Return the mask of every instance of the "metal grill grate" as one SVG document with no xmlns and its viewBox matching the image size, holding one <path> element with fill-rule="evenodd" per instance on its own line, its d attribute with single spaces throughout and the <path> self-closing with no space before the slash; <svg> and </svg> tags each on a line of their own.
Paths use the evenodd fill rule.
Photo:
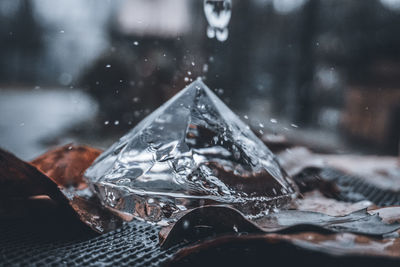
<svg viewBox="0 0 400 267">
<path fill-rule="evenodd" d="M 160 250 L 158 238 L 159 227 L 138 221 L 126 224 L 120 229 L 100 236 L 89 233 L 71 225 L 66 219 L 56 214 L 49 214 L 48 216 L 36 218 L 0 221 L 0 266 L 24 265 L 39 266 L 37 265 L 59 266 L 160 266 L 173 256 L 182 245 L 165 250 Z M 377 188 L 357 177 L 344 175 L 340 172 L 334 170 L 326 169 L 321 171 L 309 173 L 305 172 L 301 175 L 317 175 L 322 179 L 332 181 L 338 185 L 341 190 L 340 199 L 347 201 L 357 201 L 361 199 L 368 199 L 381 206 L 392 205 L 400 205 L 400 194 L 396 192 Z M 234 253 L 238 255 L 244 251 L 238 251 Z"/>
<path fill-rule="evenodd" d="M 299 182 L 306 180 L 311 177 L 317 178 L 322 180 L 331 182 L 337 186 L 340 192 L 338 196 L 339 199 L 348 202 L 355 202 L 363 200 L 368 200 L 379 206 L 385 206 L 400 205 L 400 192 L 380 188 L 372 184 L 357 176 L 349 175 L 337 170 L 327 168 L 322 170 L 315 168 L 307 168 L 295 177 L 295 180 Z M 313 178 L 308 180 L 313 181 Z"/>
<path fill-rule="evenodd" d="M 173 255 L 178 247 L 174 247 L 167 250 L 160 250 L 158 239 L 158 235 L 159 227 L 138 221 L 126 224 L 121 228 L 115 231 L 99 236 L 83 232 L 75 229 L 71 230 L 65 225 L 60 225 L 60 221 L 54 220 L 50 221 L 36 221 L 11 220 L 0 222 L 0 265 L 4 266 L 17 265 L 30 265 L 69 266 L 74 265 L 83 266 L 106 266 L 110 265 L 126 266 L 159 266 Z"/>
</svg>

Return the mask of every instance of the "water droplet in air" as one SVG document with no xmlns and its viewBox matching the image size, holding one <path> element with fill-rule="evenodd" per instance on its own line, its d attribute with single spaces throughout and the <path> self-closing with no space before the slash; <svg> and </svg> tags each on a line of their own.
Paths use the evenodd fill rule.
<svg viewBox="0 0 400 267">
<path fill-rule="evenodd" d="M 292 127 L 297 128 L 298 128 L 298 125 L 294 124 L 291 124 Z"/>
<path fill-rule="evenodd" d="M 105 121 L 104 124 L 107 125 L 109 124 L 109 121 Z"/>
<path fill-rule="evenodd" d="M 222 94 L 223 96 L 224 90 L 225 89 L 220 88 L 218 89 L 216 89 L 216 93 L 221 96 Z"/>
<path fill-rule="evenodd" d="M 204 64 L 203 67 L 203 72 L 208 72 L 208 64 Z"/>
<path fill-rule="evenodd" d="M 208 26 L 207 29 L 207 37 L 211 39 L 214 38 L 215 38 L 216 33 L 214 28 L 210 26 Z"/>
<path fill-rule="evenodd" d="M 110 68 L 111 66 L 112 65 L 108 64 L 107 63 L 106 68 Z"/>
<path fill-rule="evenodd" d="M 117 119 L 115 122 L 114 120 L 114 125 L 119 125 L 119 121 Z"/>
<path fill-rule="evenodd" d="M 133 43 L 136 47 L 137 45 L 138 47 L 139 43 L 138 41 L 134 41 Z"/>
<path fill-rule="evenodd" d="M 184 80 L 185 82 L 189 82 L 189 78 L 187 77 L 185 77 Z"/>
<path fill-rule="evenodd" d="M 206 18 L 209 24 L 207 28 L 207 35 L 210 39 L 216 37 L 218 41 L 224 42 L 223 41 L 227 40 L 228 36 L 228 31 L 227 27 L 231 18 L 232 2 L 231 0 L 204 0 L 204 10 Z"/>
<path fill-rule="evenodd" d="M 277 120 L 273 118 L 271 118 L 270 121 L 272 123 L 277 123 Z"/>
<path fill-rule="evenodd" d="M 216 37 L 218 41 L 223 42 L 227 40 L 228 36 L 228 29 L 226 28 L 222 29 L 217 29 L 216 33 Z"/>
</svg>

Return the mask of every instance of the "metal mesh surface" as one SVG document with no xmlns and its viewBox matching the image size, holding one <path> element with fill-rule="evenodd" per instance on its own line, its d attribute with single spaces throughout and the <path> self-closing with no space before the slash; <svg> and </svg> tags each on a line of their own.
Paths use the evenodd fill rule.
<svg viewBox="0 0 400 267">
<path fill-rule="evenodd" d="M 56 214 L 51 214 L 37 218 L 6 220 L 0 220 L 0 266 L 26 265 L 37 266 L 123 266 L 159 266 L 168 261 L 178 250 L 179 246 L 162 251 L 159 246 L 158 235 L 160 228 L 143 222 L 137 221 L 125 224 L 122 228 L 112 232 L 98 236 L 71 225 L 68 221 Z M 348 176 L 336 171 L 327 169 L 313 173 L 303 173 L 303 175 L 317 175 L 322 179 L 332 181 L 337 184 L 341 191 L 340 198 L 346 201 L 357 201 L 361 199 L 368 199 L 379 205 L 400 205 L 400 196 L 398 192 L 380 189 L 368 183 L 357 177 Z M 234 253 L 242 253 L 238 251 Z"/>
<path fill-rule="evenodd" d="M 136 221 L 132 223 L 126 224 L 121 228 L 115 231 L 99 236 L 75 229 L 69 229 L 67 225 L 59 225 L 60 221 L 55 219 L 50 221 L 38 220 L 40 221 L 10 220 L 0 222 L 0 266 L 21 265 L 27 265 L 40 266 L 44 265 L 53 266 L 126 266 L 159 266 L 173 255 L 177 247 L 166 250 L 160 250 L 158 239 L 158 234 L 159 228 L 140 221 Z"/>
<path fill-rule="evenodd" d="M 400 192 L 380 188 L 374 185 L 369 183 L 363 179 L 359 177 L 350 175 L 345 175 L 341 172 L 336 170 L 330 169 L 322 169 L 319 174 L 322 179 L 334 182 L 338 187 L 340 191 L 340 195 L 339 196 L 343 201 L 354 202 L 367 199 L 379 206 L 385 206 L 400 205 Z"/>
</svg>

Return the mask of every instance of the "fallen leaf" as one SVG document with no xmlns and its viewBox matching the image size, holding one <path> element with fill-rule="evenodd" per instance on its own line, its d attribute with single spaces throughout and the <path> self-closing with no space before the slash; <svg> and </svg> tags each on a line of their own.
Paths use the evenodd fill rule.
<svg viewBox="0 0 400 267">
<path fill-rule="evenodd" d="M 373 205 L 371 201 L 366 200 L 353 203 L 341 201 L 334 199 L 325 197 L 320 191 L 314 190 L 303 195 L 303 198 L 297 199 L 291 203 L 290 209 L 305 211 L 310 211 L 317 212 L 325 214 L 332 216 L 343 216 L 359 210 L 371 207 Z"/>
<path fill-rule="evenodd" d="M 32 206 L 29 204 L 39 195 L 49 196 L 51 200 L 58 204 L 56 208 L 64 210 L 64 214 L 69 214 L 76 217 L 82 222 L 96 232 L 101 233 L 113 230 L 122 225 L 122 220 L 103 206 L 97 198 L 89 189 L 83 177 L 83 173 L 92 163 L 102 151 L 85 146 L 78 146 L 70 144 L 65 146 L 57 148 L 46 153 L 34 160 L 30 164 L 21 160 L 7 152 L 0 150 L 0 191 L 4 199 L 1 203 L 0 208 L 0 215 L 9 215 L 17 210 L 21 213 L 38 212 L 25 209 Z"/>
<path fill-rule="evenodd" d="M 380 237 L 393 232 L 400 228 L 400 224 L 396 223 L 388 224 L 383 222 L 379 216 L 369 214 L 366 209 L 357 211 L 344 216 L 331 216 L 321 213 L 307 211 L 291 210 L 283 210 L 275 213 L 269 214 L 251 221 L 245 218 L 241 213 L 234 209 L 226 206 L 205 206 L 199 208 L 193 209 L 183 216 L 170 228 L 161 232 L 160 240 L 162 247 L 169 247 L 182 242 L 196 241 L 218 235 L 230 233 L 272 233 L 276 232 L 283 233 L 294 233 L 310 231 L 321 233 L 347 232 Z"/>
<path fill-rule="evenodd" d="M 367 212 L 372 215 L 377 215 L 381 218 L 383 222 L 390 224 L 396 223 L 400 223 L 400 206 L 395 206 L 391 207 L 375 208 Z"/>
<path fill-rule="evenodd" d="M 87 187 L 87 185 L 83 178 L 83 173 L 103 151 L 85 146 L 79 146 L 70 144 L 51 150 L 31 161 L 31 164 L 48 176 L 52 178 L 60 186 L 66 188 L 73 187 L 77 189 L 82 189 Z"/>
<path fill-rule="evenodd" d="M 174 256 L 166 265 L 167 266 L 229 266 L 259 266 L 266 265 L 289 266 L 296 266 L 300 264 L 308 266 L 365 266 L 398 266 L 400 255 L 400 238 L 377 239 L 348 233 L 330 234 L 325 234 L 310 232 L 305 232 L 298 234 L 272 234 L 234 235 L 225 235 L 199 243 L 187 246 L 181 249 Z"/>
<path fill-rule="evenodd" d="M 65 198 L 61 193 L 55 181 L 51 179 L 31 165 L 19 159 L 9 152 L 0 149 L 0 199 L 4 199 L 2 200 L 14 198 L 27 198 L 38 195 L 48 195 L 54 200 L 61 201 Z"/>
<path fill-rule="evenodd" d="M 227 206 L 206 206 L 197 208 L 190 211 L 181 217 L 174 225 L 168 226 L 162 229 L 159 234 L 161 246 L 166 248 L 182 242 L 193 241 L 212 236 L 216 234 L 244 232 L 262 232 L 260 228 L 248 220 L 237 210 Z"/>
<path fill-rule="evenodd" d="M 400 229 L 400 223 L 395 223 L 389 224 L 382 222 L 382 219 L 377 215 L 372 215 L 368 213 L 366 209 L 363 209 L 344 216 L 332 216 L 321 213 L 315 212 L 295 210 L 283 210 L 260 218 L 255 221 L 256 224 L 266 232 L 275 232 L 289 230 L 293 227 L 305 225 L 312 226 L 317 226 L 335 232 L 347 232 L 380 237 L 386 234 L 388 234 Z"/>
</svg>

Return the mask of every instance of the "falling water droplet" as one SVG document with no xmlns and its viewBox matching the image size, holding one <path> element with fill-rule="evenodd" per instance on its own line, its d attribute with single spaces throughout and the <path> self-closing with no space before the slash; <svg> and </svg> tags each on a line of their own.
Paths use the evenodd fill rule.
<svg viewBox="0 0 400 267">
<path fill-rule="evenodd" d="M 207 35 L 210 39 L 216 37 L 218 41 L 222 42 L 227 40 L 228 36 L 228 31 L 227 27 L 231 18 L 232 2 L 231 0 L 204 0 L 204 10 L 206 18 L 208 22 Z"/>
<path fill-rule="evenodd" d="M 203 72 L 208 72 L 208 64 L 204 64 L 203 67 Z"/>
<path fill-rule="evenodd" d="M 215 38 L 216 32 L 215 34 L 215 29 L 213 27 L 209 26 L 207 28 L 207 37 L 211 39 L 214 38 Z"/>
<path fill-rule="evenodd" d="M 223 95 L 224 91 L 224 89 L 220 88 L 218 89 L 216 90 L 218 91 L 216 91 L 218 95 Z"/>
<path fill-rule="evenodd" d="M 228 36 L 228 29 L 226 28 L 222 29 L 217 29 L 216 32 L 216 37 L 218 41 L 223 42 L 227 40 Z"/>
</svg>

